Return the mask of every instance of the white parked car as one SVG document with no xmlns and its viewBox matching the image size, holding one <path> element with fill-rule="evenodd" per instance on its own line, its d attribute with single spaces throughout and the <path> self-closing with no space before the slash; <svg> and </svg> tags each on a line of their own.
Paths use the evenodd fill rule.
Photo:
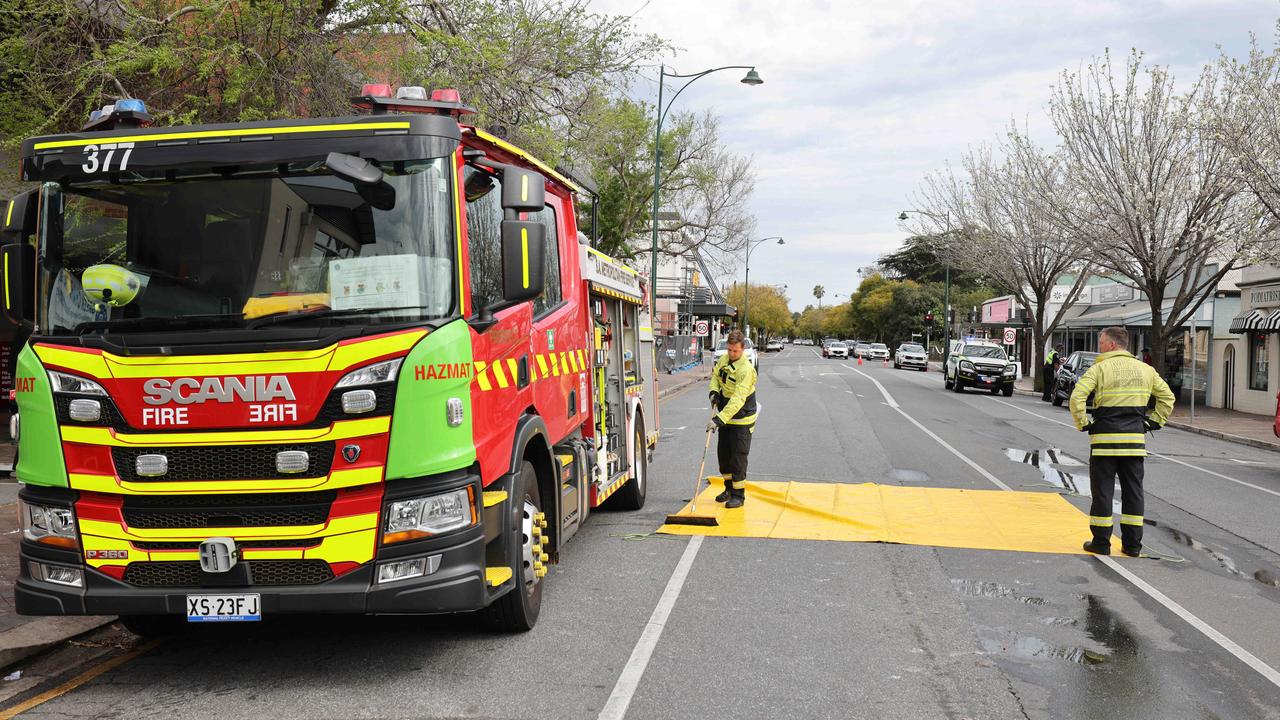
<svg viewBox="0 0 1280 720">
<path fill-rule="evenodd" d="M 917 368 L 921 370 L 927 370 L 927 355 L 925 350 L 921 345 L 912 343 L 904 343 L 897 348 L 894 358 L 894 368 L 899 369 L 906 367 Z"/>
<path fill-rule="evenodd" d="M 887 360 L 890 354 L 889 350 L 885 344 L 881 343 L 871 343 L 865 352 L 864 357 L 871 359 Z"/>
<path fill-rule="evenodd" d="M 834 358 L 843 358 L 847 359 L 849 356 L 849 350 L 847 344 L 837 341 L 830 343 L 827 347 L 827 357 Z"/>
<path fill-rule="evenodd" d="M 766 348 L 766 352 L 781 352 L 784 348 L 783 342 L 780 340 L 772 340 L 767 343 Z"/>
<path fill-rule="evenodd" d="M 758 360 L 757 351 L 752 341 L 749 338 L 744 341 L 744 355 L 758 370 Z M 723 355 L 727 352 L 727 342 L 724 338 L 718 342 L 713 354 L 713 363 L 717 361 Z"/>
</svg>

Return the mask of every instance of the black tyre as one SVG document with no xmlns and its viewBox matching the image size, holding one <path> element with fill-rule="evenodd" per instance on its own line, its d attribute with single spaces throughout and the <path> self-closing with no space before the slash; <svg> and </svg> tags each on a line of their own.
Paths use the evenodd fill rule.
<svg viewBox="0 0 1280 720">
<path fill-rule="evenodd" d="M 483 611 L 484 619 L 491 629 L 503 632 L 525 632 L 533 628 L 539 616 L 542 597 L 543 578 L 538 577 L 529 549 L 535 542 L 533 529 L 537 523 L 536 518 L 542 507 L 536 472 L 532 464 L 526 460 L 516 481 L 511 506 L 512 522 L 517 554 L 512 566 L 516 586 Z"/>
<path fill-rule="evenodd" d="M 944 389 L 951 389 L 952 385 L 951 379 L 946 373 L 944 368 Z"/>
<path fill-rule="evenodd" d="M 952 387 L 953 392 L 960 394 L 964 392 L 964 387 L 962 379 L 959 378 L 957 373 L 957 377 L 953 380 Z"/>
<path fill-rule="evenodd" d="M 121 625 L 131 633 L 146 638 L 158 637 L 176 634 L 186 629 L 186 623 L 177 615 L 129 615 L 119 617 Z"/>
<path fill-rule="evenodd" d="M 996 395 L 1000 393 L 1001 391 L 1000 387 L 995 387 L 990 390 L 991 395 Z"/>
<path fill-rule="evenodd" d="M 642 416 L 637 415 L 634 430 L 633 444 L 635 455 L 633 462 L 633 475 L 605 504 L 608 510 L 633 511 L 642 509 L 646 501 L 648 471 L 647 462 L 648 453 Z"/>
<path fill-rule="evenodd" d="M 1002 392 L 1005 397 L 1011 397 L 1014 391 L 1014 387 L 1012 386 L 1005 387 Z M 1060 400 L 1059 402 L 1054 404 L 1060 404 Z"/>
</svg>

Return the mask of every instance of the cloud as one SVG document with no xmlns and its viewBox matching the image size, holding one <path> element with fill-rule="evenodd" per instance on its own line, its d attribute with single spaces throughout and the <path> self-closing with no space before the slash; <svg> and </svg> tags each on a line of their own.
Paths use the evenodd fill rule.
<svg viewBox="0 0 1280 720">
<path fill-rule="evenodd" d="M 820 283 L 833 293 L 856 285 L 857 268 L 894 249 L 906 236 L 896 220 L 923 176 L 977 144 L 992 142 L 1011 120 L 1028 124 L 1034 138 L 1050 146 L 1056 141 L 1043 109 L 1061 71 L 1077 69 L 1108 48 L 1119 61 L 1134 47 L 1144 51 L 1150 62 L 1170 65 L 1184 84 L 1190 82 L 1200 66 L 1224 52 L 1242 56 L 1252 32 L 1268 42 L 1275 34 L 1278 7 L 1274 0 L 1021 0 L 854 0 L 699 0 L 594 0 L 593 11 L 633 15 L 638 29 L 668 38 L 683 50 L 665 62 L 684 74 L 722 65 L 755 64 L 766 84 L 753 88 L 737 83 L 742 71 L 725 71 L 700 79 L 677 99 L 678 109 L 714 108 L 722 117 L 721 131 L 731 150 L 753 156 L 759 177 L 753 202 L 761 235 L 784 235 L 788 244 L 751 269 L 754 281 L 789 284 L 793 310 L 813 300 L 807 290 Z M 655 100 L 657 67 L 635 90 Z"/>
</svg>

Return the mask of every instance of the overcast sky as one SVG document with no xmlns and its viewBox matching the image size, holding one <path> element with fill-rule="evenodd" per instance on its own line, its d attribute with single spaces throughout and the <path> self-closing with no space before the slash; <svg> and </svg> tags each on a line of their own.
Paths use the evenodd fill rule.
<svg viewBox="0 0 1280 720">
<path fill-rule="evenodd" d="M 753 88 L 740 84 L 741 72 L 727 70 L 701 79 L 678 98 L 677 110 L 713 109 L 722 116 L 721 133 L 730 150 L 753 156 L 758 177 L 754 199 L 760 237 L 782 235 L 787 245 L 762 244 L 752 254 L 752 282 L 787 285 L 793 311 L 813 303 L 812 286 L 825 285 L 825 305 L 856 289 L 859 269 L 897 247 L 907 235 L 897 221 L 923 175 L 958 157 L 969 145 L 992 140 L 1011 119 L 1028 123 L 1037 139 L 1052 144 L 1053 136 L 1044 112 L 1051 86 L 1062 70 L 1073 69 L 1109 48 L 1122 59 L 1134 47 L 1155 63 L 1171 65 L 1180 81 L 1189 82 L 1202 64 L 1223 52 L 1244 56 L 1252 32 L 1270 48 L 1280 12 L 1280 0 L 962 0 L 593 0 L 592 10 L 633 16 L 640 31 L 659 34 L 681 49 L 666 62 L 682 74 L 724 65 L 756 65 L 765 84 Z M 656 78 L 634 90 L 656 102 Z"/>
</svg>

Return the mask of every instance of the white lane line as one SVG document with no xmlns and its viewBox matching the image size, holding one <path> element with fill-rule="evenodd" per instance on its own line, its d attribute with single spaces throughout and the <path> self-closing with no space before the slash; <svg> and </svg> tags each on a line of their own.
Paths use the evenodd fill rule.
<svg viewBox="0 0 1280 720">
<path fill-rule="evenodd" d="M 679 595 L 703 540 L 703 536 L 694 535 L 690 540 L 649 620 L 620 675 L 610 696 L 598 717 L 602 720 L 620 720 L 624 717 L 663 630 L 672 609 Z"/>
<path fill-rule="evenodd" d="M 1000 480 L 959 451 L 907 413 L 901 408 L 891 395 L 878 380 L 852 366 L 844 365 L 848 368 L 872 381 L 877 387 L 885 399 L 885 404 L 896 410 L 905 418 L 923 432 L 929 436 L 992 483 L 1004 490 L 1011 490 L 1011 488 Z"/>
<path fill-rule="evenodd" d="M 1179 604 L 1108 556 L 1096 555 L 1097 559 L 1116 572 L 1154 600 L 1201 632 L 1206 637 L 1260 674 L 1274 685 L 1280 688 L 1280 673 Z M 930 432 L 893 403 L 893 407 L 914 424 L 923 430 L 950 451 L 1004 490 L 1012 489 L 982 469 L 974 462 Z M 892 402 L 892 398 L 878 381 L 855 369 L 859 373 L 872 380 L 880 389 L 887 401 Z M 1034 413 L 1001 400 L 997 401 L 1036 416 L 1060 424 L 1066 424 Z"/>
<path fill-rule="evenodd" d="M 1134 574 L 1111 557 L 1098 555 L 1098 559 L 1169 610 L 1263 676 L 1274 685 L 1280 688 L 1280 673 L 1257 657 L 1205 622 L 1138 576 Z"/>
<path fill-rule="evenodd" d="M 1150 456 L 1158 458 L 1196 470 L 1221 479 L 1247 487 L 1275 496 L 1280 497 L 1280 491 L 1278 491 L 1235 478 L 1162 454 L 1154 452 L 1148 452 Z M 1016 405 L 996 398 L 997 402 L 1038 418 L 1070 428 L 1075 429 L 1076 426 L 1025 409 Z"/>
</svg>

